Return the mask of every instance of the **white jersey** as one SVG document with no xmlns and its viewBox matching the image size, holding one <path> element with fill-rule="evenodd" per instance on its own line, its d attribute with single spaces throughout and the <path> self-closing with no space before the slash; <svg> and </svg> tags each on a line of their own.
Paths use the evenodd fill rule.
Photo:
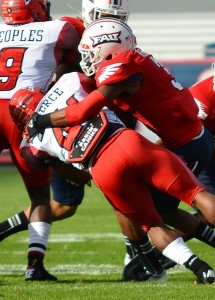
<svg viewBox="0 0 215 300">
<path fill-rule="evenodd" d="M 79 37 L 75 27 L 68 22 L 59 20 L 54 21 L 36 22 L 15 26 L 3 24 L 0 24 L 0 99 L 10 99 L 15 92 L 22 87 L 33 86 L 47 90 L 56 68 L 59 63 L 61 63 L 66 50 L 71 50 L 77 48 L 79 41 Z"/>
<path fill-rule="evenodd" d="M 83 74 L 74 72 L 72 73 L 68 73 L 62 76 L 54 86 L 48 92 L 43 98 L 40 102 L 36 110 L 41 115 L 53 112 L 59 109 L 64 108 L 75 101 L 80 101 L 84 99 L 92 90 L 92 79 L 88 78 Z M 31 152 L 36 156 L 40 158 L 53 157 L 58 157 L 62 162 L 69 163 L 70 150 L 71 150 L 73 142 L 76 137 L 76 128 L 80 126 L 74 126 L 73 129 L 71 127 L 61 128 L 46 128 L 43 134 L 38 134 L 29 145 L 24 139 L 21 144 L 21 153 L 27 153 L 26 150 L 30 147 Z M 101 110 L 104 112 L 106 116 L 108 121 L 112 123 L 116 123 L 124 126 L 120 119 L 116 116 L 114 112 L 105 107 Z M 79 167 L 76 163 L 75 166 Z"/>
</svg>

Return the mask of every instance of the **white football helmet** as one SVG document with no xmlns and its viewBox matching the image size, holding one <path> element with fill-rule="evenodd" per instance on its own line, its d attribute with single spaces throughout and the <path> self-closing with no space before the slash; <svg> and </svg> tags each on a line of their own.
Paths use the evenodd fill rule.
<svg viewBox="0 0 215 300">
<path fill-rule="evenodd" d="M 94 21 L 99 19 L 103 17 L 114 17 L 119 19 L 125 22 L 127 22 L 129 14 L 128 4 L 128 0 L 82 0 L 82 18 L 84 22 L 84 26 L 86 27 L 87 26 Z"/>
<path fill-rule="evenodd" d="M 125 23 L 120 20 L 113 18 L 103 18 L 90 24 L 85 30 L 82 36 L 78 49 L 82 57 L 80 65 L 84 73 L 88 76 L 94 75 L 97 72 L 100 65 L 104 60 L 110 60 L 120 54 L 127 51 L 135 49 L 136 45 L 136 38 L 133 33 L 130 27 Z"/>
</svg>

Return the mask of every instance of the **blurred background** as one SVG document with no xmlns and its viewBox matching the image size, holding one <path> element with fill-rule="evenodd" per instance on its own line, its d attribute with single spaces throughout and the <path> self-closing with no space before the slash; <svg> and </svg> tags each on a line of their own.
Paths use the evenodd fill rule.
<svg viewBox="0 0 215 300">
<path fill-rule="evenodd" d="M 130 16 L 128 24 L 130 25 L 137 38 L 138 46 L 144 51 L 153 54 L 153 56 L 165 64 L 170 71 L 175 75 L 177 80 L 184 85 L 189 86 L 203 77 L 207 76 L 212 73 L 210 69 L 215 53 L 215 1 L 209 0 L 200 1 L 188 0 L 175 1 L 171 0 L 129 0 Z M 75 17 L 81 17 L 81 0 L 51 0 L 51 14 L 54 20 L 60 16 L 69 15 Z"/>
<path fill-rule="evenodd" d="M 144 51 L 153 54 L 153 56 L 163 62 L 182 84 L 189 86 L 195 82 L 211 73 L 210 67 L 215 55 L 215 1 L 209 0 L 202 1 L 186 0 L 177 1 L 167 0 L 130 0 L 130 10 L 131 12 L 128 24 L 131 26 L 137 38 L 138 46 Z M 78 16 L 78 11 L 81 11 L 81 0 L 52 0 L 52 12 L 54 18 L 67 14 Z"/>
<path fill-rule="evenodd" d="M 202 2 L 201 1 L 187 0 L 175 1 L 177 0 L 130 0 L 130 11 L 136 13 L 146 13 L 181 12 L 212 12 L 215 8 L 215 4 L 213 0 L 206 0 Z M 65 13 L 67 10 L 67 3 L 79 10 L 81 10 L 81 0 L 51 0 L 52 6 L 52 11 L 55 13 Z"/>
<path fill-rule="evenodd" d="M 129 0 L 130 11 L 130 15 L 128 23 L 137 37 L 138 47 L 145 52 L 153 54 L 154 57 L 164 64 L 180 83 L 188 87 L 198 81 L 212 74 L 211 65 L 215 58 L 215 1 L 211 0 L 198 1 L 190 0 L 183 0 L 179 1 L 169 0 Z M 81 0 L 51 0 L 51 14 L 54 19 L 67 15 L 75 17 L 81 17 Z M 0 155 L 0 161 L 8 162 L 8 155 Z"/>
</svg>

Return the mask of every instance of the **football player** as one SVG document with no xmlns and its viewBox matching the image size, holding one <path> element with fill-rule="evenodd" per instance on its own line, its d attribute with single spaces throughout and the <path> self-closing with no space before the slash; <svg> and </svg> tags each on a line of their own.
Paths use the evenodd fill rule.
<svg viewBox="0 0 215 300">
<path fill-rule="evenodd" d="M 83 103 L 87 88 L 93 79 L 85 78 L 83 74 L 71 73 L 62 76 L 59 80 L 45 96 L 31 88 L 18 90 L 10 101 L 10 113 L 14 121 L 20 128 L 24 129 L 24 139 L 21 145 L 21 155 L 31 163 L 35 160 L 49 161 L 53 157 L 65 162 L 65 168 L 69 168 L 72 163 L 78 164 L 81 169 L 89 170 L 95 183 L 102 191 L 113 207 L 121 212 L 133 222 L 140 224 L 150 236 L 155 246 L 169 258 L 191 270 L 197 277 L 197 281 L 203 283 L 212 283 L 214 279 L 214 272 L 212 268 L 198 258 L 184 243 L 182 238 L 178 238 L 173 230 L 164 225 L 153 204 L 148 187 L 148 184 L 153 186 L 192 205 L 199 205 L 203 200 L 215 202 L 215 198 L 204 190 L 204 186 L 196 179 L 180 158 L 165 148 L 152 143 L 133 130 L 124 127 L 122 123 L 113 112 L 105 108 L 86 123 L 79 125 L 77 121 L 75 126 L 64 126 L 46 129 L 42 126 L 36 134 L 34 128 L 30 131 L 31 124 L 47 117 L 49 122 L 50 113 L 66 106 L 75 110 L 78 104 Z M 102 176 L 104 168 L 108 176 Z M 152 266 L 146 262 L 149 271 Z"/>
<path fill-rule="evenodd" d="M 53 195 L 53 199 L 51 199 L 52 221 L 60 220 L 72 216 L 76 213 L 78 207 L 81 203 L 84 196 L 84 184 L 80 182 L 81 175 L 78 174 L 79 182 L 78 186 L 76 177 L 76 184 L 68 181 L 55 171 L 51 184 Z M 108 0 L 97 0 L 93 1 L 89 0 L 82 0 L 82 18 L 85 26 L 97 19 L 108 16 L 112 16 L 126 22 L 128 19 L 129 14 L 128 7 L 128 1 L 126 0 L 115 1 L 113 3 Z M 30 211 L 30 206 L 24 210 L 14 215 L 1 223 L 0 224 L 0 241 L 7 237 L 22 230 L 26 230 L 28 226 L 28 218 Z M 118 212 L 116 212 L 116 215 L 123 231 L 129 235 L 130 239 L 134 239 L 134 235 L 131 235 L 132 231 L 126 231 L 130 229 L 131 223 L 127 219 Z M 152 248 L 146 235 L 141 232 L 141 238 L 140 245 L 143 252 L 147 255 L 154 256 Z M 62 74 L 71 70 L 71 66 L 68 67 L 68 62 L 61 62 L 61 63 L 56 72 L 56 80 L 58 80 Z M 79 36 L 84 31 L 81 22 L 77 22 L 76 26 L 78 28 Z M 129 252 L 133 248 L 125 235 L 126 242 L 126 246 Z M 61 20 L 76 22 L 77 21 L 64 16 Z M 79 60 L 77 58 L 72 60 L 72 68 L 74 69 L 74 65 Z M 158 264 L 157 269 L 161 268 L 160 264 Z M 76 64 L 75 69 L 77 69 Z"/>
<path fill-rule="evenodd" d="M 148 244 L 148 240 L 145 241 L 145 240 L 141 243 L 144 245 L 146 245 L 146 249 L 149 245 Z M 147 248 L 146 250 L 148 250 Z M 91 1 L 90 0 L 90 2 L 91 2 Z"/>
<path fill-rule="evenodd" d="M 104 0 L 82 0 L 82 17 L 84 24 L 85 28 L 86 27 L 92 22 L 105 17 L 111 17 L 122 20 L 123 22 L 127 22 L 128 21 L 129 13 L 129 9 L 128 0 L 118 0 L 114 1 Z"/>
<path fill-rule="evenodd" d="M 215 95 L 214 80 L 214 76 L 211 76 L 195 84 L 189 88 L 199 108 L 198 116 L 202 119 L 203 124 L 209 129 L 214 137 L 215 131 Z M 213 194 L 215 194 L 215 159 L 214 154 L 211 160 L 204 170 L 200 173 L 198 177 L 200 178 Z M 214 70 L 214 63 L 212 67 Z"/>
<path fill-rule="evenodd" d="M 29 240 L 28 257 L 28 264 L 25 277 L 26 280 L 56 280 L 56 277 L 48 273 L 44 267 L 43 262 L 52 218 L 50 204 L 50 199 L 49 182 L 52 176 L 51 168 L 44 171 L 32 169 L 20 155 L 19 148 L 22 137 L 22 133 L 11 121 L 8 110 L 8 104 L 11 97 L 17 90 L 26 85 L 35 85 L 47 91 L 57 66 L 64 63 L 70 63 L 73 59 L 77 52 L 77 48 L 83 31 L 83 26 L 81 21 L 75 18 L 68 17 L 52 21 L 50 15 L 50 2 L 45 0 L 33 0 L 29 1 L 21 0 L 1 0 L 1 13 L 4 20 L 4 24 L 0 24 L 1 29 L 0 60 L 0 125 L 0 152 L 5 149 L 9 149 L 14 163 L 21 175 L 28 193 L 31 200 L 31 206 L 28 210 L 30 223 L 28 225 L 28 219 L 23 212 L 13 219 L 14 223 L 6 224 L 11 229 L 15 223 L 19 224 L 20 218 L 25 220 L 25 226 L 28 226 L 30 236 Z"/>
<path fill-rule="evenodd" d="M 79 48 L 82 55 L 81 67 L 87 76 L 91 76 L 95 75 L 97 86 L 97 90 L 93 92 L 83 101 L 77 105 L 77 109 L 73 110 L 69 107 L 47 116 L 39 116 L 35 122 L 36 131 L 40 128 L 52 126 L 58 126 L 75 125 L 75 123 L 88 119 L 104 106 L 113 103 L 124 110 L 129 111 L 138 119 L 158 134 L 162 139 L 165 146 L 183 158 L 186 164 L 197 174 L 208 164 L 213 152 L 213 143 L 211 133 L 202 125 L 201 120 L 197 118 L 198 108 L 193 99 L 192 95 L 188 89 L 181 86 L 168 72 L 163 65 L 153 58 L 153 56 L 143 52 L 136 47 L 136 39 L 128 25 L 118 20 L 111 18 L 95 21 L 87 27 L 83 35 Z M 179 227 L 178 209 L 179 200 L 173 198 L 170 203 L 166 196 L 159 193 L 156 198 L 159 202 L 162 197 L 162 204 L 160 212 L 167 222 L 171 223 L 175 227 Z M 213 224 L 215 220 L 207 210 L 207 220 Z"/>
</svg>

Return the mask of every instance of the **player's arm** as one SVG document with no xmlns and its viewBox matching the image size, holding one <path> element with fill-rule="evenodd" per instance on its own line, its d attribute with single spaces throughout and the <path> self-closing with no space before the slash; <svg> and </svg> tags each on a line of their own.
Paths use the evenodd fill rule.
<svg viewBox="0 0 215 300">
<path fill-rule="evenodd" d="M 87 172 L 86 171 L 75 168 L 72 164 L 66 164 L 55 157 L 49 157 L 51 156 L 44 158 L 38 157 L 32 153 L 31 148 L 26 146 L 20 148 L 20 153 L 23 159 L 25 159 L 30 166 L 35 169 L 43 169 L 51 167 L 60 174 L 60 175 L 77 184 L 88 184 L 91 179 L 91 175 Z"/>
<path fill-rule="evenodd" d="M 79 52 L 74 50 L 76 53 L 74 55 L 73 59 L 72 59 L 68 62 L 62 62 L 57 68 L 55 73 L 56 79 L 56 81 L 63 75 L 67 73 L 74 72 L 82 72 L 82 70 L 80 66 L 80 63 L 81 57 Z"/>
<path fill-rule="evenodd" d="M 59 20 L 65 22 L 61 32 L 60 37 L 57 44 L 58 46 L 62 51 L 62 57 L 60 63 L 57 68 L 56 73 L 56 82 L 63 74 L 71 72 L 82 72 L 82 70 L 80 66 L 81 56 L 80 52 L 78 50 L 78 45 L 80 41 L 85 28 L 82 21 L 76 18 L 66 16 L 59 18 Z"/>
<path fill-rule="evenodd" d="M 130 83 L 127 81 L 120 82 L 120 83 L 105 85 L 92 92 L 83 100 L 75 103 L 65 108 L 49 114 L 43 115 L 34 114 L 29 123 L 27 128 L 27 132 L 30 137 L 34 136 L 41 129 L 53 127 L 59 127 L 74 126 L 82 123 L 89 120 L 99 112 L 105 106 L 109 106 L 113 105 L 113 100 L 118 97 L 122 95 L 130 95 L 135 93 L 139 89 L 140 85 L 140 79 L 134 83 Z"/>
<path fill-rule="evenodd" d="M 50 159 L 50 163 L 49 161 L 50 166 L 62 176 L 75 183 L 80 184 L 88 184 L 91 179 L 91 176 L 89 172 L 75 168 L 72 164 L 66 164 L 61 161 L 60 160 L 55 158 L 56 159 Z"/>
<path fill-rule="evenodd" d="M 104 96 L 108 103 L 111 103 L 113 100 L 114 99 L 120 96 L 128 96 L 133 94 L 139 89 L 141 84 L 141 80 L 140 79 L 134 83 L 128 79 L 118 83 L 112 84 L 104 85 L 98 88 L 98 91 Z"/>
<path fill-rule="evenodd" d="M 120 95 L 123 91 L 123 85 L 107 85 L 96 90 L 92 92 L 83 100 L 79 102 L 73 103 L 72 105 L 68 106 L 64 109 L 59 110 L 50 114 L 48 120 L 48 115 L 39 116 L 37 124 L 37 128 L 57 127 L 61 127 L 72 126 L 82 123 L 90 119 L 98 113 L 103 107 L 113 103 L 113 99 Z"/>
</svg>

